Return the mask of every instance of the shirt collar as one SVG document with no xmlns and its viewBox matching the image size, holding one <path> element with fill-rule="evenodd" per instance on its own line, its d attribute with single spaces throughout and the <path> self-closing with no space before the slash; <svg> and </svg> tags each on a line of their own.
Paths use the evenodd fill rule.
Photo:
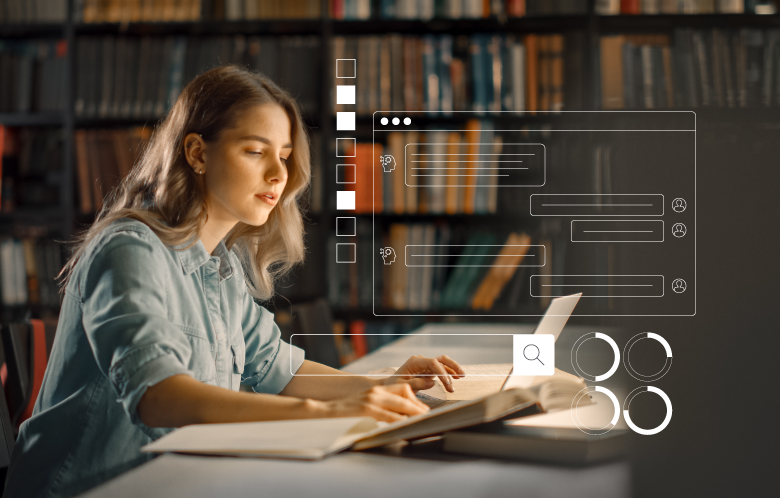
<svg viewBox="0 0 780 498">
<path fill-rule="evenodd" d="M 191 247 L 186 249 L 177 249 L 182 247 L 186 247 L 187 243 L 175 247 L 177 251 L 184 273 L 189 275 L 197 270 L 204 265 L 214 257 L 217 257 L 219 261 L 219 273 L 222 279 L 228 279 L 233 275 L 234 271 L 231 261 L 230 253 L 225 244 L 224 241 L 220 241 L 216 247 L 213 255 L 208 253 L 202 241 L 198 239 L 197 243 Z"/>
</svg>

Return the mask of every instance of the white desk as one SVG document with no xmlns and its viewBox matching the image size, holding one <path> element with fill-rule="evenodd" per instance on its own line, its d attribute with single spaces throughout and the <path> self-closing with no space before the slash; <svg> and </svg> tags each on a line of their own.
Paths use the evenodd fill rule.
<svg viewBox="0 0 780 498">
<path fill-rule="evenodd" d="M 360 496 L 397 498 L 417 496 L 451 498 L 466 496 L 493 497 L 554 497 L 567 496 L 608 498 L 629 496 L 631 492 L 629 463 L 621 462 L 586 468 L 573 468 L 527 463 L 519 463 L 465 456 L 441 454 L 439 441 L 412 445 L 396 445 L 367 452 L 344 452 L 316 462 L 190 456 L 165 454 L 96 488 L 82 497 L 89 498 L 105 497 L 128 498 L 165 497 L 210 498 L 214 497 L 279 496 L 329 498 Z M 461 333 L 506 334 L 531 332 L 532 326 L 454 324 L 427 325 L 408 336 L 344 367 L 347 372 L 363 373 L 376 368 L 401 365 L 412 354 L 438 355 L 447 354 L 463 364 L 511 362 L 511 338 L 486 335 L 477 338 L 457 337 L 442 334 Z M 587 330 L 577 327 L 566 328 L 559 339 L 555 362 L 561 368 L 568 362 L 572 343 Z"/>
</svg>

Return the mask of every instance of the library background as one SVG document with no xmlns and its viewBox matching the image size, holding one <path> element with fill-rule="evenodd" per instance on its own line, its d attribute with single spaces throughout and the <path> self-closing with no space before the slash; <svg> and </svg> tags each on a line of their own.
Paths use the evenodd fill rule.
<svg viewBox="0 0 780 498">
<path fill-rule="evenodd" d="M 280 285 L 268 307 L 285 333 L 334 331 L 335 348 L 303 343 L 309 357 L 338 367 L 429 321 L 536 321 L 554 293 L 558 275 L 574 274 L 594 260 L 583 255 L 567 258 L 568 228 L 512 209 L 528 196 L 499 188 L 417 189 L 415 195 L 390 182 L 357 193 L 355 237 L 336 237 L 336 188 L 370 184 L 374 157 L 372 112 L 377 110 L 418 112 L 424 127 L 437 128 L 443 113 L 471 111 L 460 125 L 469 141 L 498 149 L 513 139 L 496 131 L 509 124 L 525 142 L 554 141 L 548 133 L 566 119 L 565 111 L 636 110 L 692 110 L 711 126 L 740 124 L 745 129 L 763 130 L 780 116 L 780 20 L 775 2 L 716 0 L 423 0 L 67 0 L 3 0 L 0 4 L 0 143 L 2 175 L 0 198 L 0 317 L 4 324 L 42 319 L 50 347 L 61 301 L 54 278 L 68 257 L 67 241 L 92 223 L 106 195 L 131 168 L 157 124 L 184 85 L 199 73 L 221 64 L 237 63 L 265 73 L 299 99 L 312 139 L 312 184 L 306 204 L 308 259 Z M 543 245 L 551 259 L 539 289 L 529 289 L 528 267 L 507 273 L 491 270 L 491 255 L 476 253 L 430 255 L 463 258 L 480 271 L 448 271 L 444 268 L 407 275 L 405 265 L 384 266 L 371 256 L 372 222 L 387 244 L 470 244 L 472 240 Z M 335 59 L 356 59 L 357 112 L 354 179 L 337 167 L 336 124 Z M 610 167 L 610 146 L 572 140 L 564 148 L 571 159 L 588 157 L 587 166 L 557 173 L 559 183 L 586 184 L 600 195 L 620 190 L 621 175 Z M 404 143 L 441 144 L 464 142 L 461 131 L 387 132 L 380 147 L 402 156 Z M 357 264 L 337 265 L 335 247 L 346 240 L 357 244 Z M 597 265 L 605 269 L 620 264 L 620 249 L 616 244 Z M 527 318 L 498 317 L 508 309 Z M 590 318 L 591 323 L 608 324 L 609 317 Z M 505 111 L 498 121 L 486 111 Z"/>
</svg>

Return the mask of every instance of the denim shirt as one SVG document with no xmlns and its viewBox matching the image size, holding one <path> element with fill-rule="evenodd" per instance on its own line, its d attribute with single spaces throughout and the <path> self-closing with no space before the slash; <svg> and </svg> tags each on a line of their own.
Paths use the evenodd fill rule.
<svg viewBox="0 0 780 498">
<path fill-rule="evenodd" d="M 153 458 L 139 448 L 173 429 L 147 427 L 140 420 L 136 407 L 147 388 L 175 374 L 186 374 L 204 383 L 238 391 L 240 383 L 251 387 L 255 392 L 278 394 L 288 383 L 305 358 L 302 350 L 282 341 L 272 314 L 254 301 L 248 291 L 239 257 L 220 242 L 212 256 L 201 242 L 181 252 L 167 247 L 146 224 L 126 218 L 115 221 L 91 241 L 76 266 L 65 291 L 52 352 L 32 416 L 21 425 L 6 483 L 5 497 L 64 497 L 78 494 Z"/>
</svg>

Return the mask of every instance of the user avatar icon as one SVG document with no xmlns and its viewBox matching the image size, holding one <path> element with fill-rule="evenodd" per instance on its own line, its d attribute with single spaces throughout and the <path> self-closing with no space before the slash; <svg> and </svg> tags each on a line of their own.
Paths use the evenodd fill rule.
<svg viewBox="0 0 780 498">
<path fill-rule="evenodd" d="M 682 198 L 675 198 L 672 202 L 672 208 L 675 212 L 680 213 L 684 212 L 687 207 L 686 201 Z"/>
<path fill-rule="evenodd" d="M 380 160 L 385 173 L 394 171 L 396 163 L 394 157 L 388 154 L 389 155 L 384 155 L 380 156 Z"/>
<path fill-rule="evenodd" d="M 684 293 L 687 287 L 686 282 L 682 279 L 678 278 L 673 281 L 672 286 L 672 290 L 676 293 Z"/>
<path fill-rule="evenodd" d="M 385 265 L 390 265 L 395 261 L 396 257 L 394 250 L 390 247 L 380 248 L 380 254 L 382 257 Z"/>
<path fill-rule="evenodd" d="M 687 232 L 686 226 L 684 224 L 680 223 L 675 223 L 672 228 L 672 232 L 675 237 L 680 238 L 684 236 Z"/>
</svg>

